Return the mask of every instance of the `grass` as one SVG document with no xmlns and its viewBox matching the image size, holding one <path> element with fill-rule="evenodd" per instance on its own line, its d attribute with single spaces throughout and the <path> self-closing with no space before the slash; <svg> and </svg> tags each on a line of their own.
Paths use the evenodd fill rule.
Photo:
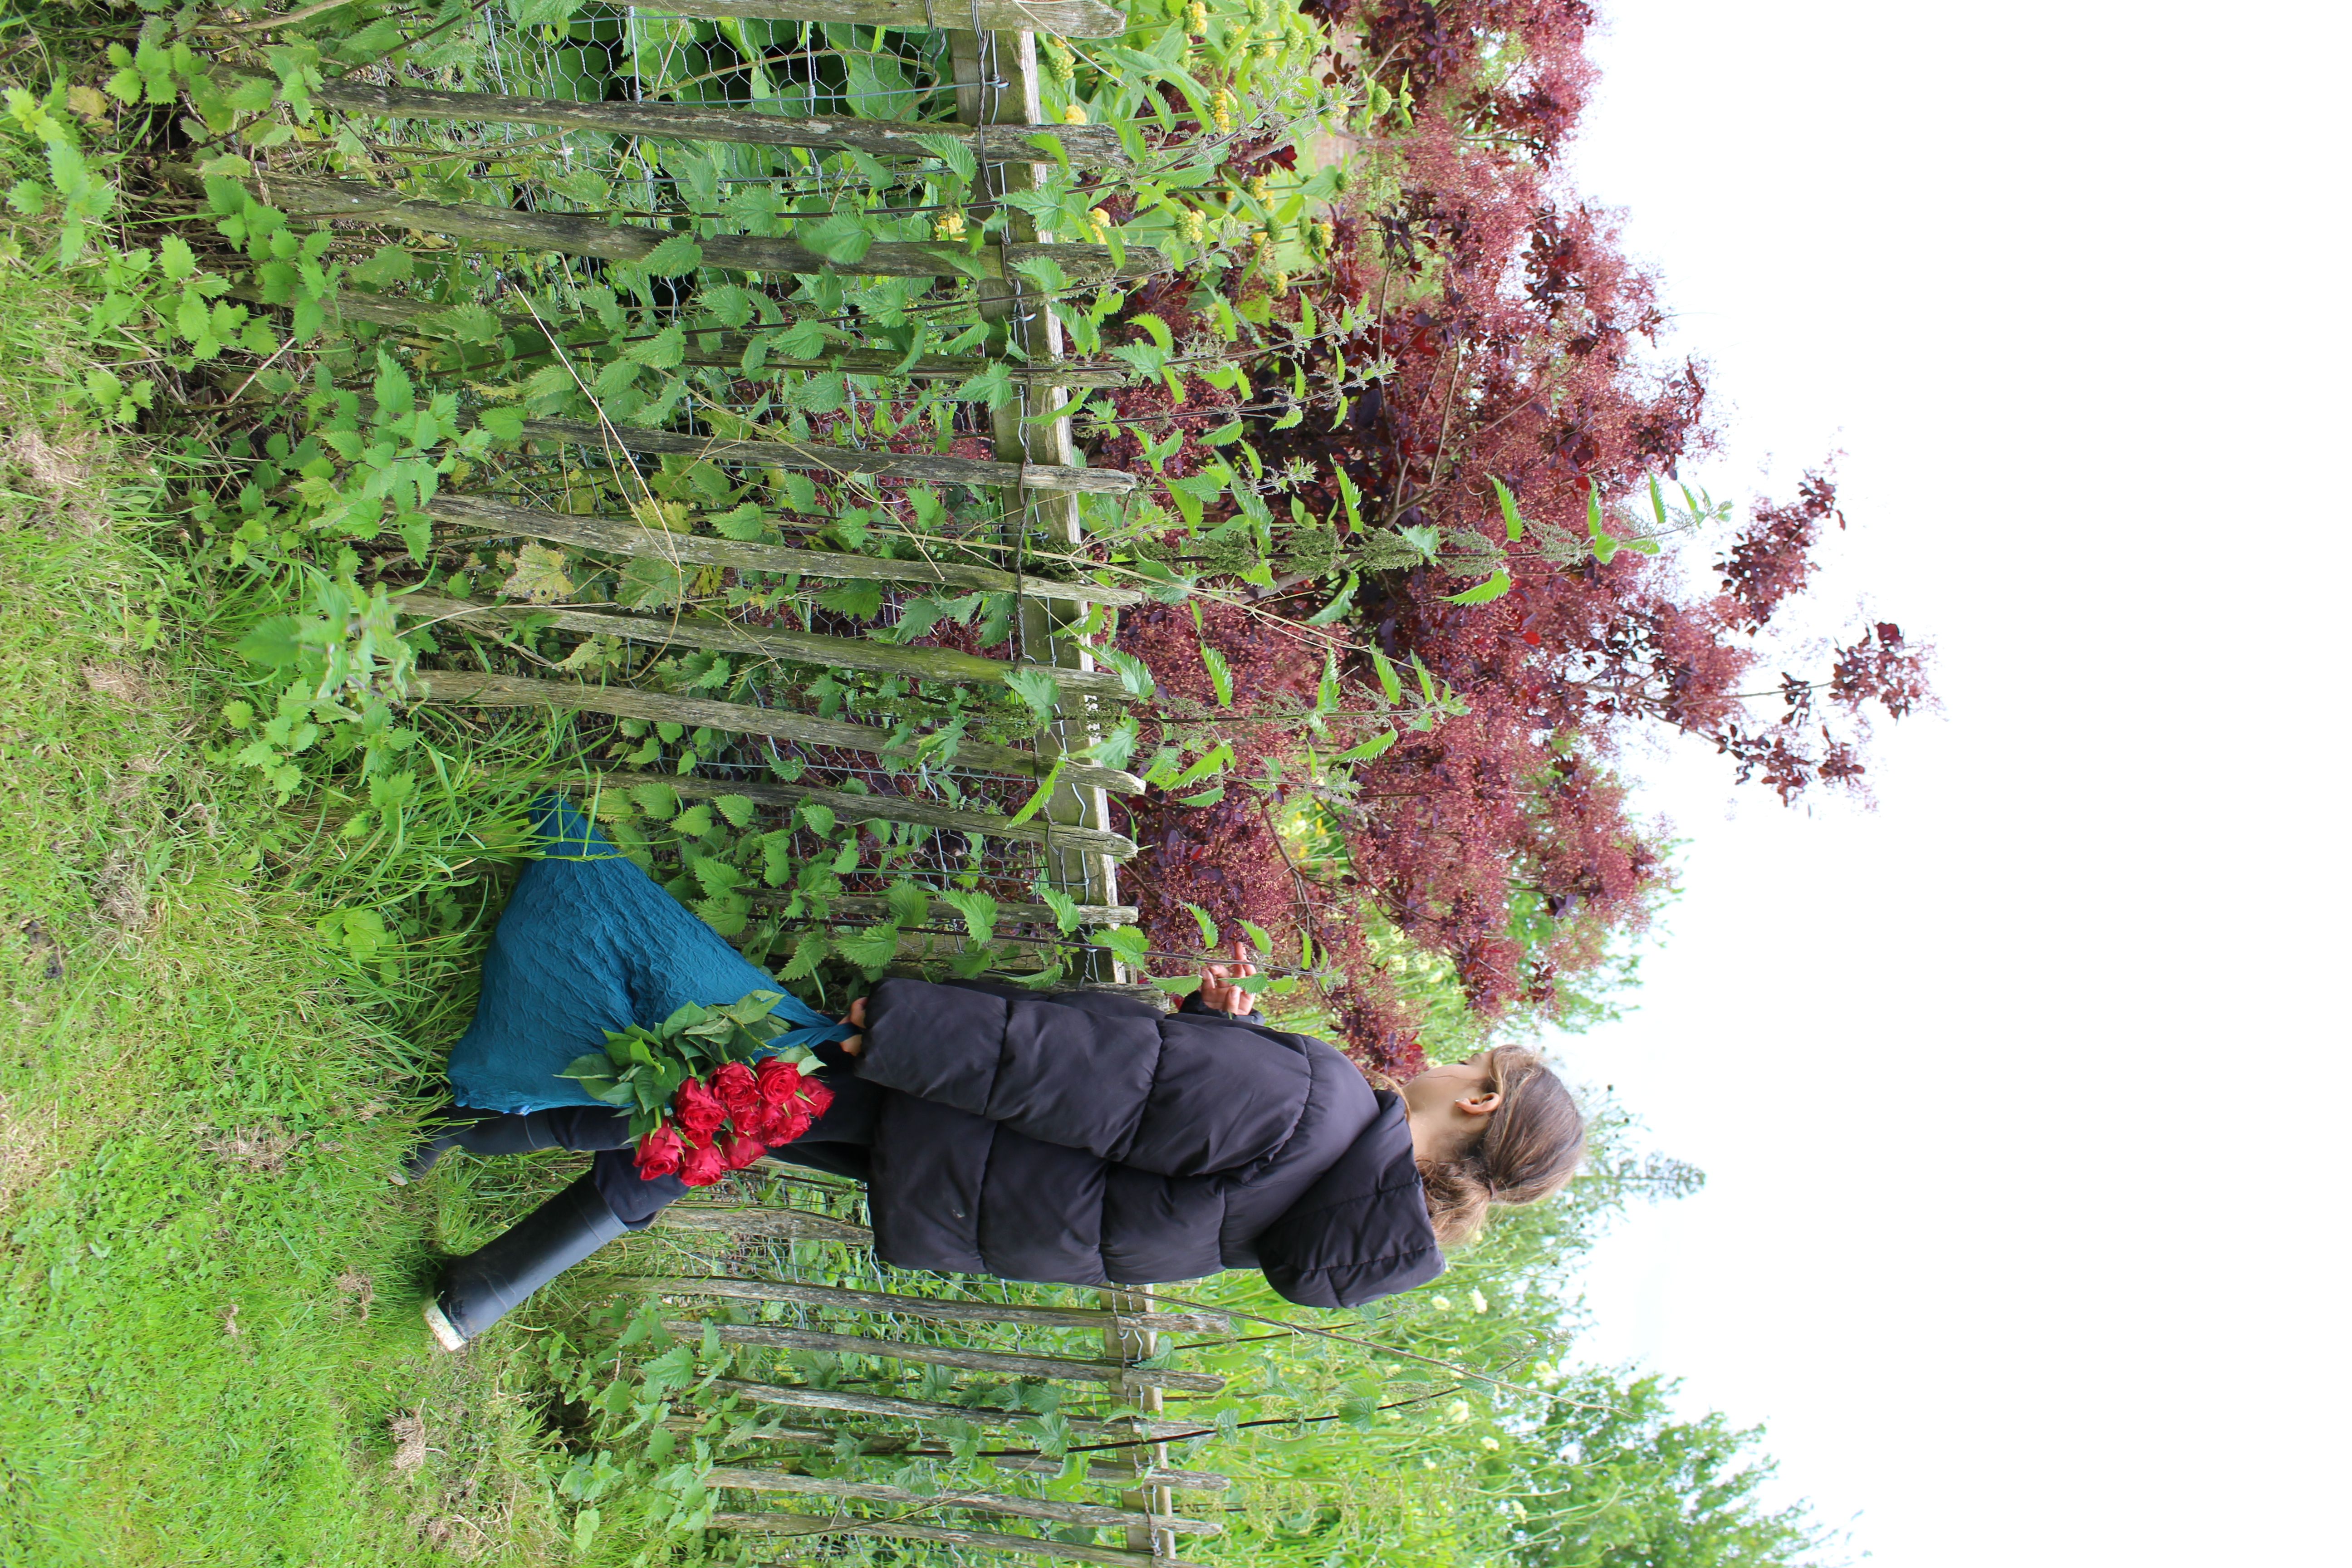
<svg viewBox="0 0 2352 1568">
<path fill-rule="evenodd" d="M 0 1059 L 0 1557 L 5 1565 L 533 1563 L 568 1558 L 540 1459 L 546 1447 L 529 1333 L 511 1332 L 450 1358 L 433 1350 L 417 1316 L 434 1247 L 469 1247 L 558 1178 L 552 1163 L 455 1171 L 404 1190 L 383 1177 L 414 1132 L 419 1047 L 394 1033 L 383 983 L 317 934 L 325 882 L 299 848 L 313 824 L 291 822 L 218 764 L 222 605 L 216 588 L 185 566 L 159 501 L 156 451 L 89 427 L 58 405 L 89 304 L 58 280 L 0 263 L 0 1003 L 8 1019 Z"/>
</svg>

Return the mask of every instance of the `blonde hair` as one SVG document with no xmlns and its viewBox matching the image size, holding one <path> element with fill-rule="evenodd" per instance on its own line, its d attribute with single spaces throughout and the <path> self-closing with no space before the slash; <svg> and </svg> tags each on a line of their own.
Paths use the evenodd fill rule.
<svg viewBox="0 0 2352 1568">
<path fill-rule="evenodd" d="M 1503 1100 L 1475 1141 L 1449 1160 L 1418 1160 L 1429 1214 L 1440 1246 L 1455 1247 L 1476 1240 L 1491 1205 L 1528 1205 L 1559 1191 L 1573 1174 L 1586 1150 L 1585 1120 L 1572 1095 L 1539 1056 L 1523 1047 L 1495 1047 L 1488 1058 L 1488 1079 L 1479 1092 L 1499 1091 Z"/>
</svg>

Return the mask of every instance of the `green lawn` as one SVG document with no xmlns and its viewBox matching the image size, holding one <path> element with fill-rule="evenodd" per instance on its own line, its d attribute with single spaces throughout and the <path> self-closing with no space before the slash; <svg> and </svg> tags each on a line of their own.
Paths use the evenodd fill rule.
<svg viewBox="0 0 2352 1568">
<path fill-rule="evenodd" d="M 336 843 L 206 760 L 227 738 L 206 672 L 222 660 L 213 592 L 182 565 L 173 523 L 155 516 L 157 452 L 92 430 L 58 403 L 88 302 L 18 266 L 0 268 L 0 986 L 9 1019 L 0 1076 L 0 1564 L 277 1564 L 545 1561 L 560 1552 L 562 1521 L 537 1463 L 546 1443 L 522 1328 L 451 1358 L 434 1352 L 416 1313 L 435 1247 L 468 1247 L 556 1179 L 556 1165 L 457 1166 L 410 1189 L 384 1180 L 415 1121 L 420 1047 L 397 1037 L 383 984 L 316 934 L 321 899 Z"/>
</svg>

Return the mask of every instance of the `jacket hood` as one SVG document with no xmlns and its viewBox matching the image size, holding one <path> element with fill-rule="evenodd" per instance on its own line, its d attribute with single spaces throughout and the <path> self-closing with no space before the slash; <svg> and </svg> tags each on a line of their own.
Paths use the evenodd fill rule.
<svg viewBox="0 0 2352 1568">
<path fill-rule="evenodd" d="M 1379 1093 L 1380 1113 L 1342 1155 L 1254 1243 L 1260 1268 L 1279 1294 L 1297 1304 L 1321 1308 L 1349 1308 L 1411 1289 L 1439 1277 L 1444 1267 L 1426 1206 L 1402 1098 L 1386 1091 Z"/>
</svg>

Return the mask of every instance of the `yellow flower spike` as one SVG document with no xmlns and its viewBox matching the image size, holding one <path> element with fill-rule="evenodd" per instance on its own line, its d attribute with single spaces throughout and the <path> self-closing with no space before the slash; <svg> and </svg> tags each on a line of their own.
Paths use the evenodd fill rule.
<svg viewBox="0 0 2352 1568">
<path fill-rule="evenodd" d="M 1087 216 L 1088 222 L 1098 241 L 1105 239 L 1113 221 L 1104 207 L 1097 206 L 1091 209 Z"/>
<path fill-rule="evenodd" d="M 1064 110 L 1062 119 L 1065 123 L 1076 126 L 1088 123 L 1087 113 L 1082 105 L 1073 103 Z"/>
<path fill-rule="evenodd" d="M 1201 0 L 1194 0 L 1187 6 L 1186 13 L 1188 32 L 1194 36 L 1204 36 L 1208 27 L 1208 17 L 1205 6 Z"/>
<path fill-rule="evenodd" d="M 966 231 L 966 223 L 963 215 L 959 211 L 950 211 L 940 217 L 934 224 L 934 237 L 943 240 L 954 240 L 961 238 Z"/>
<path fill-rule="evenodd" d="M 1272 62 L 1278 57 L 1280 51 L 1277 44 L 1270 41 L 1260 44 L 1257 50 L 1257 58 L 1262 62 Z"/>
</svg>

